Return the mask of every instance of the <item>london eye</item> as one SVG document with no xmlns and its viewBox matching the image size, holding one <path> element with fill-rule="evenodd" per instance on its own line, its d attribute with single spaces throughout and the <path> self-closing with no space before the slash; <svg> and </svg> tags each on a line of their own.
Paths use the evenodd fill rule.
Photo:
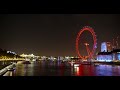
<svg viewBox="0 0 120 90">
<path fill-rule="evenodd" d="M 83 60 L 92 59 L 96 48 L 97 48 L 97 40 L 96 35 L 93 29 L 94 28 L 88 27 L 90 26 L 86 26 L 82 28 L 78 33 L 76 40 L 76 46 L 75 44 L 77 55 L 78 53 L 78 57 Z M 84 54 L 81 52 L 83 48 L 80 48 L 80 45 L 83 45 L 85 47 L 84 50 L 85 51 L 86 49 L 86 55 L 82 55 Z M 85 37 L 86 35 L 87 39 L 91 39 L 88 41 L 84 39 L 83 40 L 80 38 L 84 37 Z M 90 34 L 88 35 L 82 34 L 86 32 L 87 32 Z M 90 35 L 91 37 L 92 38 L 89 37 Z M 92 44 L 90 43 L 93 42 Z M 91 45 L 91 49 L 90 47 Z"/>
</svg>

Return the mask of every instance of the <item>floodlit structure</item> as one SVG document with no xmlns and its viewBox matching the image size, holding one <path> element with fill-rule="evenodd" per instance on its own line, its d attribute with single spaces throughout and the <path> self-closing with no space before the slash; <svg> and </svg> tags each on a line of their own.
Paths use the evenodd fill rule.
<svg viewBox="0 0 120 90">
<path fill-rule="evenodd" d="M 64 57 L 60 56 L 58 56 L 58 60 L 64 60 Z"/>
<path fill-rule="evenodd" d="M 101 52 L 111 52 L 112 50 L 112 46 L 110 42 L 104 42 L 102 43 L 101 44 Z"/>
<path fill-rule="evenodd" d="M 34 58 L 36 56 L 32 54 L 26 55 L 28 54 L 22 54 L 19 56 L 27 58 Z"/>
<path fill-rule="evenodd" d="M 36 56 L 33 54 L 27 54 L 29 55 L 25 54 L 21 54 L 20 56 L 25 58 L 28 59 L 38 59 L 39 57 L 40 56 Z"/>
<path fill-rule="evenodd" d="M 97 56 L 97 60 L 102 61 L 112 61 L 113 60 L 112 55 L 112 53 L 110 52 L 99 52 Z"/>
<path fill-rule="evenodd" d="M 107 62 L 115 60 L 120 60 L 120 49 L 113 49 L 112 51 L 112 46 L 110 42 L 105 42 L 101 43 L 101 53 L 100 51 L 97 55 L 97 60 L 100 61 L 106 61 Z"/>
<path fill-rule="evenodd" d="M 7 51 L 7 53 L 11 53 L 17 55 L 16 53 L 11 51 Z"/>
<path fill-rule="evenodd" d="M 116 49 L 112 51 L 113 59 L 114 60 L 120 60 L 120 49 Z"/>
</svg>

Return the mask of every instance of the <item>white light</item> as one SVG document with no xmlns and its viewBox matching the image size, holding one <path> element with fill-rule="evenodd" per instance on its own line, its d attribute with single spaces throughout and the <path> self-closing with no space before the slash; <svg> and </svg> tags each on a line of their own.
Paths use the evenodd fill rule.
<svg viewBox="0 0 120 90">
<path fill-rule="evenodd" d="M 78 67 L 80 65 L 78 64 L 74 64 L 75 67 Z"/>
</svg>

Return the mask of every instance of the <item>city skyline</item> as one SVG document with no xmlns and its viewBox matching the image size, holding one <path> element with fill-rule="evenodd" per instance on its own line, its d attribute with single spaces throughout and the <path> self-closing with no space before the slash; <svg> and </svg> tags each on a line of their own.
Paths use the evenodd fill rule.
<svg viewBox="0 0 120 90">
<path fill-rule="evenodd" d="M 76 50 L 75 47 L 75 42 L 78 32 L 85 26 L 89 26 L 93 28 L 97 36 L 97 44 L 98 46 L 97 51 L 100 51 L 101 42 L 107 41 L 112 42 L 112 39 L 117 37 L 118 35 L 119 37 L 120 29 L 120 15 L 118 14 L 1 14 L 0 17 L 0 31 L 1 31 L 0 35 L 0 39 L 1 45 L 0 43 L 0 48 L 9 50 L 14 51 L 19 54 L 25 53 L 30 54 L 28 53 L 33 53 L 36 55 L 56 56 L 77 56 Z M 83 51 L 84 51 L 84 49 L 80 50 Z"/>
</svg>

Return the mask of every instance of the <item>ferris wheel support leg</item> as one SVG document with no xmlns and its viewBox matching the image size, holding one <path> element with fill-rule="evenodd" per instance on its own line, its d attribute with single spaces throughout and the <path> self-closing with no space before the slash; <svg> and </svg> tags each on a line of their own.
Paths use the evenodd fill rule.
<svg viewBox="0 0 120 90">
<path fill-rule="evenodd" d="M 91 61 L 92 57 L 90 50 L 87 45 L 86 48 L 87 52 L 90 57 L 87 59 L 91 59 L 89 60 L 87 61 Z"/>
</svg>

